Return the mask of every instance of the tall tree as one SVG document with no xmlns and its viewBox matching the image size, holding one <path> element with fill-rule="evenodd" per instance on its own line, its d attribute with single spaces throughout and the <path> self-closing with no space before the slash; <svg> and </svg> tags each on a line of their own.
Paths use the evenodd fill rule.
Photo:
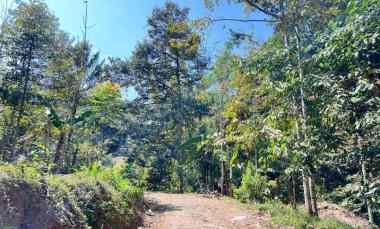
<svg viewBox="0 0 380 229">
<path fill-rule="evenodd" d="M 380 68 L 379 61 L 379 27 L 377 23 L 377 18 L 380 14 L 377 1 L 364 1 L 360 3 L 352 3 L 344 19 L 336 21 L 330 25 L 332 29 L 327 31 L 319 40 L 321 49 L 316 54 L 313 59 L 319 66 L 313 79 L 315 85 L 314 90 L 319 93 L 322 102 L 318 107 L 323 117 L 323 124 L 332 130 L 335 138 L 340 139 L 339 144 L 335 144 L 336 150 L 336 155 L 343 155 L 345 163 L 338 161 L 338 167 L 349 162 L 352 176 L 360 178 L 356 184 L 360 183 L 361 190 L 357 195 L 363 198 L 359 201 L 365 209 L 370 222 L 374 224 L 374 207 L 377 201 L 376 194 L 379 187 L 376 183 L 376 174 L 380 173 L 377 165 L 379 161 L 379 134 L 380 90 L 378 69 Z M 336 160 L 342 156 L 335 156 Z"/>
<path fill-rule="evenodd" d="M 85 102 L 88 96 L 89 90 L 93 88 L 100 79 L 102 71 L 102 62 L 99 62 L 99 53 L 91 54 L 91 48 L 88 43 L 81 43 L 73 44 L 73 41 L 63 34 L 56 44 L 56 50 L 49 63 L 47 73 L 50 77 L 49 83 L 45 85 L 47 90 L 47 96 L 51 97 L 55 103 L 55 111 L 59 120 L 59 131 L 58 140 L 55 151 L 54 162 L 60 169 L 62 166 L 63 152 L 65 151 L 70 159 L 66 164 L 75 164 L 76 161 L 77 145 L 75 147 L 72 140 L 76 133 L 75 128 L 79 121 L 83 119 L 85 114 L 83 108 L 89 105 Z"/>
<path fill-rule="evenodd" d="M 284 50 L 288 54 L 284 57 L 286 61 L 284 64 L 290 68 L 288 72 L 281 76 L 287 77 L 288 73 L 298 75 L 297 83 L 298 91 L 293 97 L 294 101 L 290 102 L 294 104 L 298 123 L 294 127 L 297 133 L 299 146 L 297 150 L 304 158 L 304 162 L 301 170 L 303 179 L 305 205 L 311 215 L 317 215 L 317 203 L 313 185 L 313 179 L 314 167 L 312 158 L 315 158 L 310 140 L 309 132 L 310 128 L 308 105 L 306 102 L 307 97 L 313 96 L 313 92 L 309 90 L 307 95 L 305 89 L 309 74 L 306 70 L 305 62 L 314 51 L 306 48 L 311 46 L 317 34 L 323 31 L 330 19 L 342 8 L 342 4 L 338 2 L 330 1 L 322 3 L 318 1 L 291 1 L 283 0 L 279 1 L 265 0 L 236 0 L 235 3 L 244 4 L 248 10 L 254 11 L 258 11 L 270 18 L 275 30 L 275 36 L 282 37 Z M 205 1 L 211 7 L 219 2 L 217 1 Z M 265 22 L 265 20 L 246 20 L 246 22 Z"/>
<path fill-rule="evenodd" d="M 24 138 L 31 120 L 28 120 L 27 116 L 32 110 L 29 102 L 38 87 L 38 83 L 43 79 L 43 74 L 50 53 L 49 44 L 53 43 L 57 26 L 57 20 L 49 11 L 45 3 L 35 0 L 28 2 L 19 4 L 7 22 L 2 27 L 3 32 L 1 42 L 2 51 L 1 61 L 2 75 L 3 101 L 10 112 L 4 112 L 3 120 L 6 126 L 2 136 L 1 152 L 4 158 L 10 160 L 14 159 L 17 154 L 23 151 L 21 146 L 23 142 L 22 137 Z"/>
<path fill-rule="evenodd" d="M 178 164 L 177 171 L 179 178 L 179 184 L 178 191 L 183 192 L 183 157 L 180 147 L 184 142 L 185 132 L 185 127 L 191 126 L 197 112 L 197 104 L 194 99 L 194 88 L 198 84 L 206 65 L 206 60 L 201 53 L 201 38 L 192 28 L 188 17 L 189 9 L 182 9 L 174 3 L 169 2 L 162 8 L 158 8 L 154 9 L 152 15 L 148 20 L 148 39 L 137 46 L 132 59 L 132 73 L 136 80 L 136 88 L 143 105 L 149 107 L 149 110 L 156 113 L 155 118 L 150 118 L 150 121 L 157 123 L 161 128 L 160 132 L 166 133 L 168 141 L 166 145 Z"/>
</svg>

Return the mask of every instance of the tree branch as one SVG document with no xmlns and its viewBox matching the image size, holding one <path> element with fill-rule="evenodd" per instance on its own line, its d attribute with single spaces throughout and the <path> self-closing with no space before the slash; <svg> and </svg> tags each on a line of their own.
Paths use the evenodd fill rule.
<svg viewBox="0 0 380 229">
<path fill-rule="evenodd" d="M 216 22 L 227 21 L 240 22 L 244 23 L 249 22 L 262 22 L 273 23 L 278 21 L 276 20 L 260 19 L 241 19 L 225 18 L 221 18 L 219 19 L 210 19 L 211 22 Z"/>
<path fill-rule="evenodd" d="M 247 4 L 254 8 L 255 8 L 263 13 L 273 17 L 274 18 L 279 19 L 282 18 L 278 15 L 271 12 L 267 10 L 266 10 L 252 0 L 244 0 Z"/>
</svg>

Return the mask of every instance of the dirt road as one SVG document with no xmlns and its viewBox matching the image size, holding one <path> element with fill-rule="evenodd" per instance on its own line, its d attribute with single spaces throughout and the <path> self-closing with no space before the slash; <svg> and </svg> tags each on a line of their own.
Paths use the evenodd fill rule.
<svg viewBox="0 0 380 229">
<path fill-rule="evenodd" d="M 195 194 L 177 194 L 155 193 L 145 193 L 145 199 L 147 200 L 150 210 L 147 211 L 144 220 L 144 226 L 141 228 L 160 229 L 249 229 L 258 228 L 262 229 L 269 228 L 290 228 L 279 226 L 271 225 L 267 223 L 270 217 L 264 213 L 248 209 L 234 199 L 226 198 L 208 198 L 204 196 Z M 367 220 L 359 217 L 333 204 L 325 202 L 319 202 L 319 213 L 321 218 L 338 220 L 347 224 L 351 225 L 356 228 L 370 228 Z"/>
<path fill-rule="evenodd" d="M 201 195 L 193 194 L 179 194 L 151 193 L 146 193 L 145 197 L 148 201 L 152 211 L 147 211 L 145 218 L 145 224 L 143 228 L 160 229 L 238 229 L 242 228 L 246 229 L 261 228 L 272 228 L 264 223 L 268 218 L 268 216 L 262 213 L 245 209 L 244 207 L 235 200 L 224 198 L 208 198 Z"/>
</svg>

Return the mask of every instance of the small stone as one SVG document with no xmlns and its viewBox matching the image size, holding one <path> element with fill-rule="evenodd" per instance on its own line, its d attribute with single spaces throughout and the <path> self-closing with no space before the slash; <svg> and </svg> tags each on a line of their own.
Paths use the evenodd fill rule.
<svg viewBox="0 0 380 229">
<path fill-rule="evenodd" d="M 249 217 L 245 216 L 238 216 L 233 218 L 232 217 L 231 221 L 240 221 L 245 219 Z"/>
<path fill-rule="evenodd" d="M 146 215 L 150 216 L 154 216 L 154 214 L 151 210 L 150 208 L 146 213 Z"/>
</svg>

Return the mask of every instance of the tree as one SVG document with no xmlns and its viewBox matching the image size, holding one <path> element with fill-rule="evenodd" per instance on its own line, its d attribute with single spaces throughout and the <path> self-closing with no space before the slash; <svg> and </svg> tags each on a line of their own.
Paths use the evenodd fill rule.
<svg viewBox="0 0 380 229">
<path fill-rule="evenodd" d="M 304 159 L 302 174 L 304 186 L 305 205 L 311 215 L 317 215 L 316 199 L 313 190 L 313 179 L 314 163 L 316 156 L 312 152 L 313 146 L 311 145 L 309 133 L 310 127 L 309 116 L 312 115 L 305 100 L 309 97 L 313 96 L 313 92 L 307 89 L 305 83 L 308 79 L 310 73 L 306 71 L 305 63 L 310 56 L 314 51 L 308 47 L 312 46 L 317 34 L 324 30 L 325 26 L 336 14 L 343 6 L 340 2 L 328 1 L 323 3 L 316 1 L 297 1 L 245 0 L 238 0 L 234 3 L 243 4 L 250 10 L 261 12 L 272 20 L 275 31 L 275 35 L 282 38 L 283 42 L 283 49 L 287 55 L 284 57 L 286 61 L 282 67 L 283 77 L 286 78 L 290 75 L 296 74 L 298 78 L 293 86 L 297 86 L 298 93 L 293 94 L 293 101 L 287 101 L 295 106 L 296 115 L 300 117 L 295 119 L 298 123 L 294 126 L 296 134 L 299 138 L 298 143 L 299 146 L 297 150 Z M 212 7 L 218 1 L 206 1 L 207 4 Z M 248 20 L 245 22 L 265 22 L 265 20 Z"/>
<path fill-rule="evenodd" d="M 319 92 L 323 102 L 319 105 L 320 112 L 323 116 L 325 125 L 333 128 L 336 136 L 342 139 L 337 146 L 339 154 L 347 155 L 355 161 L 348 160 L 354 171 L 353 175 L 361 177 L 360 181 L 361 191 L 357 194 L 363 198 L 361 202 L 367 209 L 367 214 L 370 222 L 374 224 L 374 206 L 377 201 L 375 196 L 378 191 L 378 186 L 373 175 L 379 172 L 373 166 L 378 163 L 378 156 L 375 152 L 379 150 L 379 126 L 380 98 L 378 81 L 379 77 L 375 70 L 379 68 L 379 48 L 380 40 L 378 36 L 379 30 L 377 23 L 377 18 L 380 12 L 375 6 L 379 1 L 365 1 L 357 4 L 352 1 L 353 5 L 349 8 L 348 17 L 332 24 L 332 30 L 328 30 L 320 40 L 322 48 L 316 54 L 314 60 L 319 65 L 318 72 L 314 77 L 315 91 Z"/>
<path fill-rule="evenodd" d="M 192 125 L 192 119 L 197 115 L 199 107 L 194 99 L 194 89 L 198 83 L 206 66 L 206 60 L 201 53 L 201 41 L 200 37 L 191 27 L 188 17 L 188 9 L 182 9 L 173 3 L 169 2 L 162 8 L 158 8 L 154 9 L 152 15 L 148 20 L 148 39 L 138 45 L 131 60 L 132 73 L 136 83 L 135 87 L 139 95 L 141 101 L 141 105 L 146 107 L 151 112 L 155 112 L 154 116 L 150 112 L 150 123 L 161 126 L 161 132 L 167 136 L 162 141 L 169 141 L 164 143 L 171 153 L 178 164 L 177 171 L 179 178 L 179 182 L 178 191 L 183 192 L 183 156 L 178 147 L 184 143 L 185 132 L 185 128 Z"/>
<path fill-rule="evenodd" d="M 75 134 L 75 128 L 79 122 L 86 118 L 87 113 L 83 111 L 88 105 L 86 102 L 89 90 L 95 87 L 97 81 L 101 81 L 102 69 L 102 62 L 99 64 L 99 53 L 92 54 L 88 43 L 81 43 L 73 44 L 73 41 L 62 33 L 61 40 L 57 42 L 56 51 L 49 62 L 47 74 L 49 74 L 50 78 L 49 84 L 45 85 L 47 90 L 47 96 L 51 97 L 55 103 L 54 109 L 60 124 L 56 127 L 59 129 L 58 140 L 55 151 L 54 162 L 58 168 L 62 168 L 63 151 L 69 156 L 66 165 L 71 164 L 76 164 L 76 158 L 78 143 L 74 148 L 72 140 Z"/>
<path fill-rule="evenodd" d="M 5 123 L 5 127 L 1 141 L 1 151 L 4 159 L 9 160 L 14 160 L 17 155 L 24 151 L 20 146 L 24 144 L 22 137 L 26 138 L 26 134 L 30 121 L 27 117 L 31 111 L 30 101 L 32 97 L 36 92 L 38 85 L 43 79 L 42 71 L 43 72 L 49 57 L 49 44 L 53 43 L 55 33 L 57 30 L 57 20 L 48 10 L 46 4 L 39 1 L 31 1 L 28 3 L 20 3 L 10 17 L 9 21 L 2 25 L 3 32 L 1 41 L 2 53 L 1 59 L 2 77 L 2 88 L 4 92 L 2 97 L 3 103 L 9 112 L 4 112 L 3 120 Z"/>
</svg>

